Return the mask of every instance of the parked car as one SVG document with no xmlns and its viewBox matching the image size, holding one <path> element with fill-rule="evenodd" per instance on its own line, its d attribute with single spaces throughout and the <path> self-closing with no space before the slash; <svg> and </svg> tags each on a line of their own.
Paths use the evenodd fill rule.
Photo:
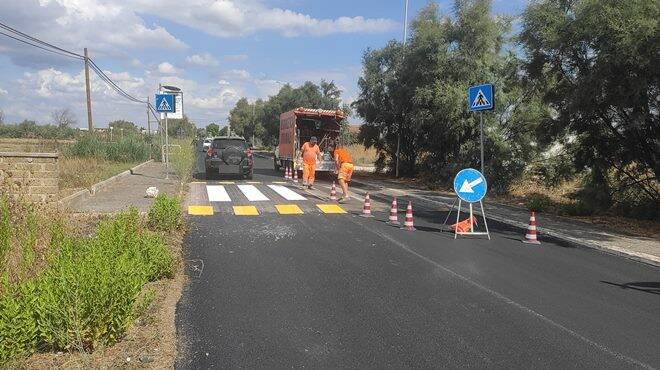
<svg viewBox="0 0 660 370">
<path fill-rule="evenodd" d="M 206 138 L 203 143 L 203 150 L 206 151 L 211 147 L 211 144 L 213 140 L 213 138 Z"/>
<path fill-rule="evenodd" d="M 223 137 L 217 137 L 213 139 L 205 157 L 205 166 L 207 178 L 221 174 L 233 174 L 242 176 L 247 179 L 253 179 L 253 161 L 251 144 L 247 142 L 244 138 L 235 136 L 229 137 L 225 136 Z"/>
</svg>

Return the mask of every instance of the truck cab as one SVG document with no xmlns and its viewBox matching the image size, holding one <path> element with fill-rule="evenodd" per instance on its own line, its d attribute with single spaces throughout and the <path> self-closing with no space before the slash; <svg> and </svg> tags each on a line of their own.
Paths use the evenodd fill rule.
<svg viewBox="0 0 660 370">
<path fill-rule="evenodd" d="M 278 170 L 293 165 L 295 169 L 302 169 L 301 146 L 313 136 L 318 137 L 318 144 L 322 153 L 322 160 L 317 164 L 316 172 L 330 172 L 336 170 L 331 150 L 334 146 L 340 134 L 341 122 L 347 117 L 342 110 L 329 110 L 302 108 L 302 107 L 280 114 L 280 122 L 279 145 L 275 148 L 274 159 L 274 168 Z"/>
</svg>

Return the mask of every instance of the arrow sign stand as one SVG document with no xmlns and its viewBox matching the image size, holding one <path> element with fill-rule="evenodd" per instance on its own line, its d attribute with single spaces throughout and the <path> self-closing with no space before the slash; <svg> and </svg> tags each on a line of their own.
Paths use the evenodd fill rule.
<svg viewBox="0 0 660 370">
<path fill-rule="evenodd" d="M 486 231 L 484 232 L 475 231 L 473 223 L 469 224 L 471 225 L 470 231 L 466 232 L 459 232 L 457 227 L 454 231 L 454 239 L 456 239 L 458 235 L 486 235 L 490 241 L 489 231 L 482 201 L 480 199 L 479 204 L 481 209 L 481 213 Z M 458 206 L 456 220 L 456 225 L 460 220 L 460 216 L 462 203 L 461 199 L 457 197 L 454 201 L 448 213 L 444 222 L 443 221 L 443 226 L 446 225 L 449 218 L 456 204 L 456 200 L 458 200 Z M 472 220 L 474 216 L 473 207 L 473 203 L 469 203 L 469 220 Z"/>
</svg>

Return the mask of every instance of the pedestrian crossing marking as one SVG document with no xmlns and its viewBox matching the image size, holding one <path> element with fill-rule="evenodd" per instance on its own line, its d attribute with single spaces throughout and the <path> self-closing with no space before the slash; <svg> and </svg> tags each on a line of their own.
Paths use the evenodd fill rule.
<svg viewBox="0 0 660 370">
<path fill-rule="evenodd" d="M 269 189 L 270 188 L 281 196 L 287 200 L 291 201 L 300 200 L 306 200 L 306 198 L 299 194 L 284 186 L 280 185 L 268 185 Z"/>
<path fill-rule="evenodd" d="M 210 216 L 214 214 L 213 209 L 213 207 L 209 206 L 189 206 L 188 209 L 188 213 L 189 215 L 202 216 Z"/>
<path fill-rule="evenodd" d="M 207 185 L 206 188 L 209 202 L 231 202 L 231 199 L 224 186 L 220 185 Z"/>
<path fill-rule="evenodd" d="M 274 205 L 277 210 L 279 214 L 286 215 L 299 214 L 303 214 L 303 212 L 301 208 L 297 205 L 293 204 L 282 204 L 278 205 Z"/>
<path fill-rule="evenodd" d="M 477 94 L 471 106 L 474 108 L 485 107 L 490 106 L 490 103 L 481 89 L 479 89 Z"/>
<path fill-rule="evenodd" d="M 254 206 L 233 206 L 233 210 L 235 215 L 240 216 L 252 216 L 259 215 L 259 213 L 256 207 Z"/>
<path fill-rule="evenodd" d="M 246 197 L 249 201 L 268 201 L 269 199 L 260 191 L 253 185 L 237 185 L 239 189 Z"/>
<path fill-rule="evenodd" d="M 345 210 L 338 205 L 334 204 L 317 204 L 317 206 L 323 213 L 330 214 L 343 214 L 347 213 Z"/>
</svg>

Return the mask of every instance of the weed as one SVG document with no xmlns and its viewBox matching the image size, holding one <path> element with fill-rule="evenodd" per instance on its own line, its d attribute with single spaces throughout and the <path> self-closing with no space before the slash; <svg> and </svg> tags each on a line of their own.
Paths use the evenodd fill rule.
<svg viewBox="0 0 660 370">
<path fill-rule="evenodd" d="M 539 212 L 546 210 L 553 203 L 551 199 L 547 196 L 543 194 L 535 193 L 531 193 L 526 201 L 526 206 L 530 211 L 534 211 Z"/>
<path fill-rule="evenodd" d="M 162 231 L 171 231 L 180 229 L 183 224 L 180 200 L 176 197 L 170 196 L 166 194 L 159 194 L 156 198 L 148 214 L 148 224 L 152 229 Z"/>
<path fill-rule="evenodd" d="M 177 176 L 182 183 L 190 182 L 195 163 L 196 154 L 193 147 L 188 139 L 177 139 L 173 141 L 174 145 L 180 145 L 182 149 L 173 149 L 170 154 L 171 164 Z"/>
<path fill-rule="evenodd" d="M 11 246 L 11 236 L 10 232 L 11 230 L 9 208 L 8 200 L 4 197 L 0 196 L 0 271 L 2 271 L 5 265 L 6 261 L 7 254 Z"/>
<path fill-rule="evenodd" d="M 561 213 L 571 216 L 586 216 L 593 215 L 596 211 L 590 204 L 580 200 L 562 205 L 561 209 Z"/>
</svg>

